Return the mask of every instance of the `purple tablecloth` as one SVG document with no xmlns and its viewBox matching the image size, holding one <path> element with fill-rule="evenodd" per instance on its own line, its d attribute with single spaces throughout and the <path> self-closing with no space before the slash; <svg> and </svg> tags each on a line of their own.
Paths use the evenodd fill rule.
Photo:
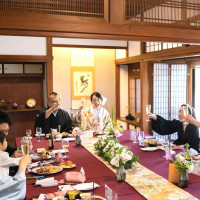
<svg viewBox="0 0 200 200">
<path fill-rule="evenodd" d="M 135 190 L 135 189 L 125 182 L 119 183 L 116 179 L 115 174 L 83 147 L 82 146 L 76 147 L 74 142 L 70 142 L 69 153 L 69 160 L 73 161 L 77 166 L 73 169 L 65 169 L 61 172 L 54 175 L 55 179 L 58 180 L 62 179 L 65 172 L 68 171 L 80 171 L 81 167 L 83 167 L 85 171 L 87 180 L 85 182 L 95 182 L 101 186 L 101 187 L 95 189 L 95 195 L 105 196 L 105 184 L 107 184 L 114 192 L 118 194 L 119 200 L 128 200 L 135 199 L 139 200 L 141 199 L 146 199 Z M 139 148 L 138 143 L 133 144 L 129 139 L 130 137 L 130 131 L 125 131 L 123 135 L 119 138 L 120 144 L 131 146 L 131 151 L 136 155 L 140 156 L 140 163 L 144 166 L 158 174 L 167 179 L 168 177 L 168 167 L 169 161 L 165 160 L 163 151 L 159 150 L 152 152 L 144 152 Z M 27 181 L 27 191 L 26 198 L 27 200 L 38 197 L 40 193 L 44 193 L 55 192 L 58 190 L 58 187 L 43 188 L 39 187 L 33 187 L 32 184 L 36 181 L 32 179 Z M 200 186 L 200 176 L 190 174 L 189 179 L 189 187 L 185 189 L 185 190 L 193 195 L 198 198 L 200 198 L 200 193 L 198 189 Z M 35 150 L 42 147 L 48 149 L 48 141 L 43 139 L 39 144 L 34 137 L 32 141 Z M 55 149 L 60 149 L 60 142 L 55 142 Z M 21 138 L 16 138 L 16 145 L 19 147 Z M 27 174 L 27 176 L 31 176 L 34 174 Z"/>
</svg>

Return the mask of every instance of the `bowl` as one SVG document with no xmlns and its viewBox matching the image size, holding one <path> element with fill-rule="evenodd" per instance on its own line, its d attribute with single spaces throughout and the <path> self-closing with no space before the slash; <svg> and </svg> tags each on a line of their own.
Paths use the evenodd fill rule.
<svg viewBox="0 0 200 200">
<path fill-rule="evenodd" d="M 149 139 L 148 142 L 148 146 L 151 147 L 157 147 L 158 143 L 157 144 L 157 140 L 153 139 Z"/>
<path fill-rule="evenodd" d="M 81 199 L 81 195 L 80 197 L 81 191 L 77 190 L 73 190 L 73 191 L 75 195 L 75 199 Z M 65 196 L 66 197 L 69 199 L 69 193 L 72 192 L 71 190 L 67 192 Z"/>
</svg>

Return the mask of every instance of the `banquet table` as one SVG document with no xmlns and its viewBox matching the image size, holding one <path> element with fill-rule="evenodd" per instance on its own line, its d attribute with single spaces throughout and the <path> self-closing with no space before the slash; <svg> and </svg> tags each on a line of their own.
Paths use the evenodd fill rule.
<svg viewBox="0 0 200 200">
<path fill-rule="evenodd" d="M 118 200 L 130 200 L 135 199 L 140 200 L 145 199 L 140 193 L 135 190 L 132 186 L 125 182 L 117 182 L 115 173 L 112 171 L 103 163 L 95 157 L 86 149 L 82 146 L 75 146 L 75 142 L 71 141 L 68 154 L 69 156 L 69 160 L 76 164 L 76 168 L 70 169 L 65 169 L 61 172 L 53 175 L 48 175 L 48 178 L 52 176 L 57 180 L 63 179 L 65 172 L 72 171 L 80 171 L 81 167 L 84 169 L 86 177 L 86 182 L 95 182 L 101 186 L 94 190 L 95 195 L 105 196 L 105 184 L 113 190 L 113 192 L 118 194 Z M 169 161 L 165 160 L 163 151 L 159 150 L 152 152 L 143 152 L 139 147 L 138 143 L 133 143 L 130 139 L 130 131 L 124 131 L 123 135 L 120 137 L 118 139 L 121 144 L 130 146 L 133 153 L 138 156 L 140 160 L 139 163 L 159 175 L 167 179 L 168 179 L 168 171 Z M 37 187 L 33 187 L 31 183 L 35 183 L 35 179 L 28 179 L 27 182 L 27 188 L 26 199 L 29 200 L 33 198 L 38 198 L 39 194 L 44 193 L 42 194 L 59 191 L 57 186 L 47 188 Z M 199 190 L 200 186 L 200 176 L 189 174 L 189 184 L 188 188 L 183 189 L 195 197 L 200 199 L 200 194 Z M 37 143 L 36 138 L 32 138 L 32 143 L 35 151 L 38 148 L 44 148 L 48 149 L 48 140 L 42 139 L 43 140 Z M 55 142 L 54 149 L 61 149 L 61 142 Z M 16 138 L 16 146 L 20 146 L 21 138 Z M 28 172 L 27 176 L 33 176 L 34 174 Z"/>
</svg>

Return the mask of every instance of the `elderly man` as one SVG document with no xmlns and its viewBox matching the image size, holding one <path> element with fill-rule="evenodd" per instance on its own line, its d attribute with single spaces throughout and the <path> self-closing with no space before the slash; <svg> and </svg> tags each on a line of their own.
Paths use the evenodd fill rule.
<svg viewBox="0 0 200 200">
<path fill-rule="evenodd" d="M 36 118 L 35 123 L 35 127 L 41 127 L 43 132 L 46 134 L 50 132 L 51 128 L 54 129 L 58 129 L 58 126 L 60 126 L 60 132 L 70 132 L 72 128 L 72 121 L 67 111 L 65 111 L 59 108 L 60 104 L 60 99 L 59 95 L 55 92 L 52 92 L 48 95 L 47 102 L 48 107 L 41 110 L 40 111 Z"/>
<path fill-rule="evenodd" d="M 12 125 L 11 119 L 8 114 L 8 113 L 2 110 L 0 110 L 0 131 L 4 133 L 7 137 L 8 135 L 10 126 Z M 6 151 L 7 152 L 8 152 L 10 157 L 17 157 L 15 158 L 23 156 L 22 152 L 20 151 L 22 150 L 18 150 L 18 152 L 16 148 L 13 148 L 9 145 L 8 144 Z"/>
</svg>

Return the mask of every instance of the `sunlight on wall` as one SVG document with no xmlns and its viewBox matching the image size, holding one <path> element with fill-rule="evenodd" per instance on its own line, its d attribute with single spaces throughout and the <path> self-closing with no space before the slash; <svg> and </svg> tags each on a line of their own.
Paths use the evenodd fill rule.
<svg viewBox="0 0 200 200">
<path fill-rule="evenodd" d="M 128 52 L 124 49 L 116 49 L 116 59 L 124 58 L 128 57 L 126 55 L 127 53 L 125 52 Z"/>
<path fill-rule="evenodd" d="M 84 48 L 71 48 L 71 66 L 94 66 L 94 49 Z M 77 57 L 78 54 L 78 59 Z"/>
</svg>

